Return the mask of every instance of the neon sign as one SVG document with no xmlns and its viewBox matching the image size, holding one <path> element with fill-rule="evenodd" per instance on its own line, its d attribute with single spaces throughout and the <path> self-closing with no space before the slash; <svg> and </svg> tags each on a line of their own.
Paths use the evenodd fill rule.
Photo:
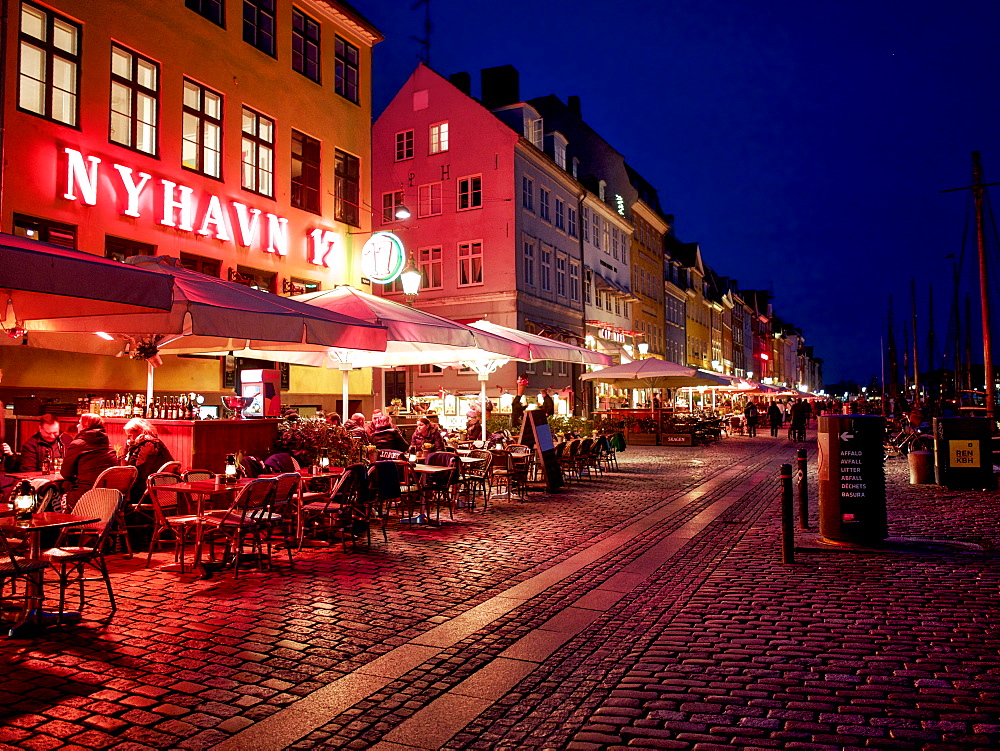
<svg viewBox="0 0 1000 751">
<path fill-rule="evenodd" d="M 371 281 L 382 284 L 388 284 L 398 278 L 404 266 L 405 260 L 405 251 L 401 240 L 394 234 L 390 232 L 377 232 L 370 237 L 363 247 L 361 257 L 361 270 Z"/>
<path fill-rule="evenodd" d="M 256 244 L 264 252 L 286 257 L 290 246 L 287 219 L 272 213 L 266 213 L 237 201 L 225 201 L 213 193 L 196 201 L 193 188 L 162 178 L 158 182 L 160 193 L 158 224 L 171 228 L 224 242 L 234 242 L 247 249 Z M 92 206 L 98 204 L 98 189 L 102 159 L 94 156 L 85 156 L 77 149 L 63 148 L 67 156 L 66 187 L 62 198 Z M 113 183 L 116 201 L 122 193 L 125 200 L 120 212 L 126 216 L 141 219 L 140 201 L 144 194 L 155 189 L 151 186 L 152 176 L 144 172 L 137 172 L 125 165 L 112 164 L 120 181 Z M 309 233 L 306 246 L 306 256 L 309 263 L 327 268 L 345 265 L 346 258 L 341 235 L 332 231 L 316 228 Z"/>
</svg>

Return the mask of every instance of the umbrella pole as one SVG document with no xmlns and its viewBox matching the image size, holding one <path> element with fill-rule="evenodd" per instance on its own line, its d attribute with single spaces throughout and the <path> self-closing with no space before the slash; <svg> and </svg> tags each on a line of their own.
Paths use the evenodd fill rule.
<svg viewBox="0 0 1000 751">
<path fill-rule="evenodd" d="M 349 413 L 349 378 L 351 367 L 349 363 L 341 363 L 340 367 L 342 374 L 342 419 L 348 419 Z"/>
<path fill-rule="evenodd" d="M 481 405 L 481 413 L 482 435 L 484 442 L 487 438 L 486 429 L 486 409 L 487 395 L 486 391 L 487 381 L 489 376 L 488 373 L 480 373 L 478 377 L 479 377 L 481 389 L 480 397 Z"/>
<path fill-rule="evenodd" d="M 147 359 L 147 373 L 146 396 L 146 416 L 153 414 L 151 411 L 153 402 L 154 380 L 154 368 L 151 362 Z"/>
</svg>

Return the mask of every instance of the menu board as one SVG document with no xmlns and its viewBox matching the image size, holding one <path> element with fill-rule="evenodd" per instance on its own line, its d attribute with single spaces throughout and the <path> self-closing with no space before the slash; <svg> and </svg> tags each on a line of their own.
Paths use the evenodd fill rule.
<svg viewBox="0 0 1000 751">
<path fill-rule="evenodd" d="M 539 464 L 542 468 L 547 490 L 553 492 L 563 486 L 564 482 L 560 466 L 556 454 L 552 434 L 545 415 L 541 410 L 529 410 L 525 412 L 520 432 L 519 443 L 526 446 L 534 447 Z"/>
<path fill-rule="evenodd" d="M 886 539 L 887 531 L 887 517 L 885 491 L 884 454 L 885 420 L 879 416 L 847 415 L 825 415 L 820 418 L 818 434 L 818 464 L 820 532 L 823 537 L 837 541 L 860 542 Z"/>
</svg>

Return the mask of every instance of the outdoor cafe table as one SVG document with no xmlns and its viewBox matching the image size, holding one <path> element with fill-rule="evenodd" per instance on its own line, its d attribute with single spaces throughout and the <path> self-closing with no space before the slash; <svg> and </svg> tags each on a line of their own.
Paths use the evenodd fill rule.
<svg viewBox="0 0 1000 751">
<path fill-rule="evenodd" d="M 11 516 L 0 517 L 0 530 L 19 536 L 26 536 L 29 543 L 28 561 L 35 562 L 41 559 L 41 536 L 44 531 L 98 523 L 99 519 L 79 515 L 51 512 L 33 513 L 30 521 L 20 522 Z M 29 578 L 28 606 L 22 619 L 9 630 L 9 637 L 18 638 L 33 636 L 35 632 L 58 620 L 59 614 L 44 612 L 44 570 L 40 570 Z M 61 620 L 65 622 L 78 622 L 81 618 L 80 612 L 63 612 Z"/>
<path fill-rule="evenodd" d="M 421 479 L 430 477 L 441 472 L 450 472 L 453 468 L 449 466 L 430 465 L 419 463 L 410 465 L 412 470 L 422 476 Z M 427 512 L 426 505 L 426 499 L 423 491 L 423 482 L 421 482 L 420 505 L 420 514 L 412 519 L 412 523 L 423 523 L 438 527 L 439 523 L 432 520 Z M 411 520 L 401 520 L 406 524 Z"/>
</svg>

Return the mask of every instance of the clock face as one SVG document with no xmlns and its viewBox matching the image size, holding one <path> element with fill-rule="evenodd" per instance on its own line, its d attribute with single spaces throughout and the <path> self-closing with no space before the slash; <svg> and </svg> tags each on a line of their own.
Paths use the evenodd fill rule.
<svg viewBox="0 0 1000 751">
<path fill-rule="evenodd" d="M 391 283 L 400 275 L 405 263 L 405 252 L 401 241 L 394 233 L 384 232 L 379 232 L 372 235 L 362 248 L 361 263 L 362 272 L 373 282 L 383 284 Z"/>
</svg>

